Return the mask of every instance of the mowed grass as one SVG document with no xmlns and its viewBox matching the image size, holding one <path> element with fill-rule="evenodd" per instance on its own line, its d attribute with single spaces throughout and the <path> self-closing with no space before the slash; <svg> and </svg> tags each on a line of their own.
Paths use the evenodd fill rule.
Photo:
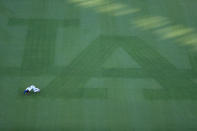
<svg viewBox="0 0 197 131">
<path fill-rule="evenodd" d="M 62 131 L 133 131 L 197 131 L 197 50 L 196 32 L 197 28 L 196 1 L 176 0 L 168 0 L 164 1 L 160 0 L 116 0 L 110 1 L 94 0 L 20 0 L 16 1 L 10 0 L 0 0 L 0 130 L 5 131 L 55 131 L 53 130 Z M 39 94 L 26 96 L 23 93 L 24 89 L 32 83 L 42 90 Z"/>
</svg>

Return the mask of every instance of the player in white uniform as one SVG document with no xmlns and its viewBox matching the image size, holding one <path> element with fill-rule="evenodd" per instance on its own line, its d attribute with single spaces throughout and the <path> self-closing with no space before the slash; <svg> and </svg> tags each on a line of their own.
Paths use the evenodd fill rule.
<svg viewBox="0 0 197 131">
<path fill-rule="evenodd" d="M 34 93 L 36 93 L 40 92 L 40 89 L 38 87 L 37 89 L 35 85 L 32 85 L 30 86 L 25 89 L 24 94 L 28 94 L 29 93 L 33 90 Z"/>
<path fill-rule="evenodd" d="M 32 89 L 34 93 L 40 92 L 40 89 L 35 87 L 35 86 L 32 85 Z"/>
</svg>

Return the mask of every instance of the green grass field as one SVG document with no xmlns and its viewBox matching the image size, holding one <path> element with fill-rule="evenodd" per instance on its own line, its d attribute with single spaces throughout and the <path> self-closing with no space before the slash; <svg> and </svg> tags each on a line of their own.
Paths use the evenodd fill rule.
<svg viewBox="0 0 197 131">
<path fill-rule="evenodd" d="M 197 12 L 197 0 L 161 0 L 0 0 L 0 131 L 197 131 Z M 42 90 L 40 94 L 27 96 L 23 95 L 24 89 L 32 83 Z"/>
</svg>

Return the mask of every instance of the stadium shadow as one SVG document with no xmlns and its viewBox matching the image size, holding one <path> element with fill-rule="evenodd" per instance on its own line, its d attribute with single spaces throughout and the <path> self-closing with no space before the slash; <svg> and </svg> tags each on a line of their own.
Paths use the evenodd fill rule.
<svg viewBox="0 0 197 131">
<path fill-rule="evenodd" d="M 140 17 L 137 17 L 136 20 L 132 21 L 133 26 L 134 25 L 142 31 L 148 31 L 152 33 L 158 37 L 156 38 L 158 38 L 163 41 L 164 40 L 171 40 L 179 46 L 183 46 L 188 48 L 192 51 L 196 52 L 197 46 L 197 35 L 195 30 L 191 28 L 189 28 L 179 24 L 175 24 L 167 18 L 166 17 L 158 16 L 144 16 Z"/>
<path fill-rule="evenodd" d="M 146 16 L 147 17 L 143 16 L 145 17 L 141 17 L 133 21 L 132 23 L 136 25 L 136 27 L 143 31 L 147 31 L 150 32 L 162 41 L 170 41 L 174 43 L 178 46 L 185 49 L 187 52 L 190 62 L 191 66 L 193 71 L 197 73 L 197 52 L 196 54 L 197 48 L 197 35 L 195 30 L 191 28 L 188 28 L 182 25 L 177 25 L 172 22 L 166 18 L 165 17 L 157 16 L 152 17 Z"/>
<path fill-rule="evenodd" d="M 132 8 L 125 4 L 115 2 L 111 0 L 107 1 L 103 0 L 69 0 L 69 2 L 74 4 L 77 6 L 94 10 L 95 12 L 100 13 L 107 14 L 115 17 L 122 16 L 131 16 L 132 20 L 127 22 L 130 23 L 137 28 L 142 31 L 148 31 L 155 35 L 163 41 L 166 40 L 170 40 L 180 46 L 183 46 L 190 49 L 189 51 L 193 54 L 197 51 L 197 34 L 194 28 L 185 27 L 185 26 L 180 24 L 176 24 L 172 21 L 167 18 L 168 17 L 158 16 L 151 16 L 142 14 L 141 8 L 136 8 L 132 7 Z"/>
<path fill-rule="evenodd" d="M 129 15 L 132 14 L 139 12 L 141 10 L 138 8 L 129 8 L 129 6 L 125 4 L 120 3 L 116 3 L 112 0 L 106 0 L 108 1 L 104 0 L 69 0 L 69 2 L 74 4 L 80 7 L 87 8 L 89 8 L 93 10 L 98 13 L 103 13 L 115 16 Z"/>
</svg>

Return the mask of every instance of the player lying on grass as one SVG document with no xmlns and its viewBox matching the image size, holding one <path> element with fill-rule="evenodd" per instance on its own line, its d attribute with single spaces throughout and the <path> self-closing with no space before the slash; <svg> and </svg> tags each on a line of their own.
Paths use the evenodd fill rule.
<svg viewBox="0 0 197 131">
<path fill-rule="evenodd" d="M 24 94 L 28 94 L 32 91 L 34 92 L 32 93 L 36 93 L 40 92 L 40 90 L 38 87 L 37 89 L 35 85 L 30 85 L 32 86 L 27 87 L 24 92 Z"/>
</svg>

